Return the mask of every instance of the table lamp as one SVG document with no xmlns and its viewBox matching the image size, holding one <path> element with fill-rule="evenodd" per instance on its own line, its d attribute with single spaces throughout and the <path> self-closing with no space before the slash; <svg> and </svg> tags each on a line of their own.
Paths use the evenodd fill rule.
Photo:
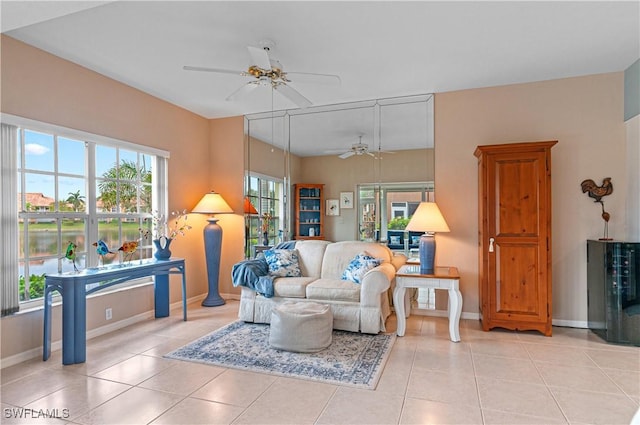
<svg viewBox="0 0 640 425">
<path fill-rule="evenodd" d="M 432 202 L 421 202 L 404 230 L 426 232 L 421 236 L 419 245 L 420 267 L 420 274 L 434 274 L 434 265 L 436 246 L 434 232 L 449 232 L 450 230 L 437 205 Z"/>
<path fill-rule="evenodd" d="M 211 216 L 207 219 L 209 223 L 205 226 L 203 231 L 208 279 L 208 296 L 202 301 L 202 306 L 210 307 L 224 305 L 225 301 L 219 294 L 219 280 L 220 260 L 222 237 L 222 229 L 217 223 L 218 219 L 212 214 L 232 213 L 233 211 L 218 192 L 211 191 L 202 198 L 192 211 L 193 213 L 210 214 Z"/>
</svg>

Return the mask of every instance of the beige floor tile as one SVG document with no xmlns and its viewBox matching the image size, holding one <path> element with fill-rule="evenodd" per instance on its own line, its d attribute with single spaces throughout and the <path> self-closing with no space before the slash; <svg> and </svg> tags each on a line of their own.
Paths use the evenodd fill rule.
<svg viewBox="0 0 640 425">
<path fill-rule="evenodd" d="M 113 347 L 109 348 L 99 347 L 87 347 L 85 362 L 71 365 L 62 365 L 62 355 L 61 350 L 54 352 L 47 362 L 49 368 L 54 369 L 68 371 L 84 375 L 92 375 L 133 357 L 133 353 L 122 351 Z"/>
<path fill-rule="evenodd" d="M 640 397 L 640 371 L 638 372 L 615 369 L 602 369 L 604 373 L 612 379 L 627 395 L 632 396 L 636 398 Z"/>
<path fill-rule="evenodd" d="M 91 377 L 87 377 L 82 381 L 65 387 L 33 402 L 25 406 L 35 410 L 56 409 L 60 410 L 65 409 L 68 413 L 67 418 L 72 420 L 86 413 L 90 410 L 131 388 L 132 387 L 128 385 Z"/>
<path fill-rule="evenodd" d="M 138 385 L 139 387 L 179 394 L 186 396 L 197 390 L 223 372 L 225 369 L 218 367 L 196 363 L 179 361 Z"/>
<path fill-rule="evenodd" d="M 279 378 L 241 415 L 233 422 L 236 424 L 313 424 L 325 407 L 328 401 L 337 390 L 337 386 L 327 384 L 288 378 Z"/>
<path fill-rule="evenodd" d="M 443 371 L 444 372 L 456 372 L 469 374 L 473 375 L 473 369 L 472 358 L 469 353 L 458 353 L 454 354 L 438 350 L 417 350 L 416 353 L 414 363 L 414 368 L 419 368 Z"/>
<path fill-rule="evenodd" d="M 508 341 L 480 339 L 478 340 L 469 341 L 469 343 L 471 350 L 474 355 L 481 354 L 495 356 L 517 358 L 521 359 L 524 358 L 529 359 L 529 355 L 523 344 L 516 340 Z"/>
<path fill-rule="evenodd" d="M 633 371 L 640 371 L 640 349 L 629 351 L 617 350 L 612 349 L 602 350 L 595 350 L 589 349 L 584 352 L 599 366 L 603 368 L 619 369 Z"/>
<path fill-rule="evenodd" d="M 209 382 L 191 395 L 191 397 L 204 399 L 241 407 L 247 407 L 255 401 L 277 378 L 269 375 L 243 371 L 238 370 L 228 369 Z"/>
<path fill-rule="evenodd" d="M 28 375 L 21 379 L 15 380 L 7 384 L 2 385 L 1 390 L 1 398 L 4 403 L 8 403 L 17 406 L 25 406 L 30 403 L 69 385 L 84 381 L 86 378 L 80 375 L 70 372 L 54 370 L 44 370 L 39 373 Z"/>
<path fill-rule="evenodd" d="M 466 424 L 464 425 L 482 424 L 482 416 L 479 407 L 475 406 L 436 402 L 437 401 L 420 400 L 411 398 L 407 398 L 402 413 L 399 424 L 418 424 L 422 425 L 437 424 Z"/>
<path fill-rule="evenodd" d="M 154 420 L 182 400 L 182 396 L 134 387 L 110 400 L 80 417 L 74 420 L 74 422 L 89 425 L 103 425 L 112 424 L 116 425 L 129 424 L 146 424 Z"/>
<path fill-rule="evenodd" d="M 562 388 L 550 388 L 553 394 L 561 408 L 571 423 L 598 424 L 608 425 L 623 424 L 629 424 L 639 406 L 624 395 L 602 393 L 573 390 Z"/>
<path fill-rule="evenodd" d="M 454 403 L 475 406 L 479 408 L 479 401 L 475 377 L 471 375 L 452 372 L 446 373 L 436 371 L 421 369 L 415 369 L 410 377 L 406 396 L 411 398 L 428 400 L 449 403 Z"/>
<path fill-rule="evenodd" d="M 557 364 L 571 366 L 581 366 L 592 367 L 596 365 L 594 361 L 587 355 L 583 349 L 573 347 L 552 345 L 548 344 L 533 344 L 528 343 L 523 344 L 530 356 L 535 361 L 540 361 Z"/>
<path fill-rule="evenodd" d="M 119 350 L 129 352 L 135 354 L 139 354 L 163 343 L 171 338 L 166 336 L 145 332 L 125 332 L 116 338 L 104 340 L 102 344 L 91 345 L 94 347 L 101 346 L 105 348 L 118 347 Z"/>
<path fill-rule="evenodd" d="M 481 408 L 486 409 L 490 409 L 533 416 L 537 416 L 559 420 L 565 419 L 563 414 L 552 396 L 550 390 L 544 385 L 487 378 L 477 377 Z"/>
<path fill-rule="evenodd" d="M 168 338 L 167 336 L 166 340 L 150 349 L 141 353 L 148 356 L 162 357 L 169 353 L 190 343 L 193 341 L 189 339 L 175 338 Z"/>
<path fill-rule="evenodd" d="M 398 423 L 400 416 L 404 399 L 401 395 L 394 396 L 387 393 L 343 387 L 339 387 L 316 422 L 317 425 L 324 424 L 393 424 Z"/>
<path fill-rule="evenodd" d="M 531 360 L 527 358 L 499 357 L 486 355 L 480 355 L 474 354 L 473 359 L 476 375 L 477 376 L 515 381 L 520 381 L 529 383 L 544 384 L 535 366 Z"/>
<path fill-rule="evenodd" d="M 603 372 L 600 368 L 594 367 L 588 367 L 557 365 L 538 361 L 537 366 L 547 386 L 570 388 L 578 390 L 593 391 L 622 394 L 622 390 L 614 383 L 612 379 Z"/>
<path fill-rule="evenodd" d="M 375 390 L 381 392 L 386 392 L 392 394 L 405 394 L 408 381 L 410 375 L 415 354 L 415 346 L 412 348 L 398 348 L 395 344 L 389 356 L 383 372 L 378 382 Z"/>
<path fill-rule="evenodd" d="M 155 425 L 183 425 L 187 424 L 194 425 L 217 425 L 230 424 L 245 410 L 241 407 L 233 406 L 200 399 L 186 398 L 174 406 L 151 423 Z"/>
<path fill-rule="evenodd" d="M 172 361 L 165 359 L 141 355 L 137 355 L 128 359 L 106 369 L 93 375 L 98 378 L 106 379 L 132 385 L 136 385 L 157 374 L 171 365 Z"/>
<path fill-rule="evenodd" d="M 489 409 L 484 409 L 482 410 L 484 425 L 533 425 L 538 424 L 542 425 L 565 424 L 569 424 L 565 419 L 556 419 L 525 415 L 509 412 L 498 411 Z"/>
<path fill-rule="evenodd" d="M 441 333 L 439 336 L 426 336 L 417 342 L 417 348 L 420 350 L 437 350 L 455 354 L 461 354 L 470 353 L 470 345 L 464 341 L 458 342 L 452 342 L 449 337 L 448 328 L 444 334 L 444 338 Z"/>
<path fill-rule="evenodd" d="M 13 381 L 23 378 L 28 375 L 40 372 L 47 369 L 49 362 L 43 362 L 41 356 L 12 366 L 11 366 L 0 369 L 0 384 L 4 385 Z"/>
</svg>

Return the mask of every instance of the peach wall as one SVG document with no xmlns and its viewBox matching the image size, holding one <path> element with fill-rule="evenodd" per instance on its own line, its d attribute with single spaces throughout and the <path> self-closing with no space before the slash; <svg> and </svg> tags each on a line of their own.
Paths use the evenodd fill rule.
<svg viewBox="0 0 640 425">
<path fill-rule="evenodd" d="M 211 146 L 209 160 L 207 167 L 209 175 L 209 189 L 220 193 L 234 211 L 234 214 L 224 214 L 218 215 L 219 223 L 223 230 L 223 237 L 219 282 L 220 292 L 226 298 L 231 294 L 239 296 L 240 290 L 232 287 L 231 278 L 232 265 L 244 258 L 244 229 L 243 206 L 244 180 L 244 130 L 243 117 L 233 117 L 221 119 L 211 120 L 211 130 L 210 134 Z M 204 262 L 201 266 L 206 268 Z"/>
<path fill-rule="evenodd" d="M 614 193 L 605 199 L 606 208 L 612 215 L 608 234 L 617 239 L 625 239 L 625 198 L 627 179 L 625 168 L 625 129 L 623 121 L 623 72 L 583 77 L 435 94 L 436 198 L 452 232 L 438 236 L 438 263 L 458 265 L 462 276 L 461 286 L 465 312 L 478 312 L 478 280 L 477 163 L 473 153 L 477 145 L 543 140 L 559 140 L 552 151 L 553 251 L 553 312 L 554 324 L 586 326 L 587 316 L 586 262 L 586 240 L 601 237 L 603 230 L 600 207 L 580 191 L 580 182 L 588 177 L 600 183 L 603 177 L 611 177 L 615 188 Z"/>
<path fill-rule="evenodd" d="M 209 188 L 210 162 L 209 154 L 211 137 L 209 120 L 89 70 L 2 35 L 1 40 L 1 112 L 166 150 L 172 154 L 168 165 L 170 210 L 191 209 Z M 88 299 L 87 331 L 150 311 L 152 307 L 152 287 L 146 287 L 134 292 L 120 292 Z M 42 344 L 42 309 L 2 318 L 2 358 L 35 349 Z M 206 292 L 206 275 L 201 232 L 193 231 L 171 245 L 174 255 L 187 258 L 188 297 L 196 297 Z M 171 302 L 181 300 L 180 283 L 176 275 L 171 277 Z M 104 312 L 106 305 L 113 308 L 113 320 L 106 323 Z M 60 322 L 57 318 L 53 323 L 54 341 L 59 337 Z M 54 317 L 60 317 L 55 308 Z M 195 223 L 202 218 L 194 217 Z"/>
</svg>

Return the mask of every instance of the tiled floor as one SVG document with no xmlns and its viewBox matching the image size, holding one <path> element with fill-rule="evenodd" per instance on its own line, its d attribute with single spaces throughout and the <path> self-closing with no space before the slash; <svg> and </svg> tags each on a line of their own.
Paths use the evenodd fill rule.
<svg viewBox="0 0 640 425">
<path fill-rule="evenodd" d="M 178 310 L 170 318 L 146 321 L 89 341 L 86 364 L 62 366 L 60 350 L 46 362 L 36 359 L 2 370 L 2 423 L 155 424 L 552 424 L 628 424 L 640 405 L 640 348 L 608 345 L 586 329 L 554 328 L 551 339 L 533 332 L 481 331 L 477 321 L 461 321 L 461 343 L 451 343 L 448 338 L 447 318 L 410 316 L 406 336 L 398 338 L 376 390 L 372 391 L 234 370 L 162 358 L 164 354 L 234 320 L 239 304 L 231 300 L 225 306 L 213 308 L 190 305 L 189 322 L 182 322 Z M 66 419 L 40 419 L 33 417 L 49 412 Z M 389 331 L 396 329 L 393 315 L 388 322 Z M 27 416 L 21 420 L 14 417 L 21 413 Z"/>
</svg>

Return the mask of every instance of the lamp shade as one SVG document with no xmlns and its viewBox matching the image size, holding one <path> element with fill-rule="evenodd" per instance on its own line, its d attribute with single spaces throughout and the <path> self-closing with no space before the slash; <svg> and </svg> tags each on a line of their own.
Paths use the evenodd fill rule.
<svg viewBox="0 0 640 425">
<path fill-rule="evenodd" d="M 234 211 L 231 208 L 222 197 L 221 195 L 213 191 L 211 191 L 203 196 L 203 197 L 198 203 L 192 210 L 192 213 L 212 214 L 231 213 Z"/>
<path fill-rule="evenodd" d="M 258 212 L 251 202 L 249 198 L 250 197 L 245 197 L 244 200 L 244 205 L 243 209 L 245 214 L 258 214 Z"/>
<path fill-rule="evenodd" d="M 411 231 L 428 232 L 432 233 L 439 232 L 449 232 L 450 230 L 445 220 L 436 203 L 430 202 L 421 202 L 404 230 Z"/>
</svg>

